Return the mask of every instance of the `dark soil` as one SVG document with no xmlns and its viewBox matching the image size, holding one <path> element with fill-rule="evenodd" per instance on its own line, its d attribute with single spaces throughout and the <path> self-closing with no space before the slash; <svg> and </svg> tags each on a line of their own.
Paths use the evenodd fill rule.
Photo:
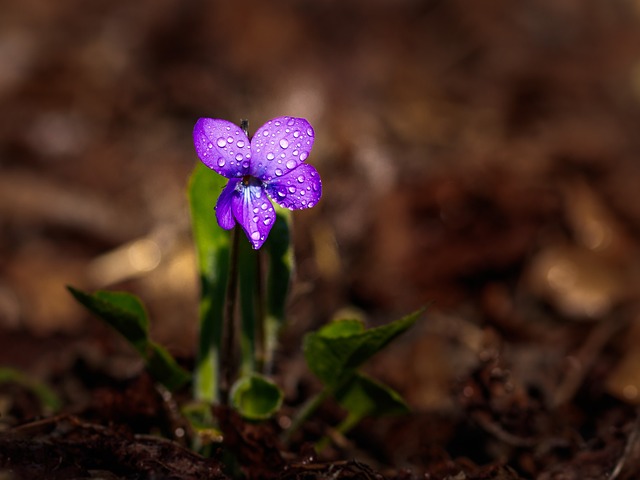
<svg viewBox="0 0 640 480">
<path fill-rule="evenodd" d="M 202 479 L 215 478 L 332 479 L 543 480 L 634 479 L 640 477 L 640 305 L 638 291 L 640 275 L 640 3 L 629 0 L 499 0 L 311 1 L 237 2 L 27 0 L 0 3 L 0 363 L 26 377 L 0 382 L 0 479 Z M 282 412 L 270 422 L 249 424 L 222 407 L 214 410 L 224 441 L 211 443 L 202 456 L 188 448 L 194 435 L 179 412 L 189 400 L 189 389 L 170 396 L 151 382 L 135 354 L 120 338 L 74 304 L 64 287 L 121 289 L 138 293 L 149 307 L 153 337 L 191 368 L 197 333 L 197 281 L 184 188 L 196 160 L 190 132 L 198 116 L 250 120 L 251 132 L 271 117 L 288 114 L 308 118 L 317 132 L 311 159 L 322 175 L 324 196 L 318 207 L 295 214 L 297 274 L 292 290 L 290 317 L 275 364 L 274 378 L 287 394 Z M 420 324 L 372 360 L 366 371 L 402 392 L 413 412 L 402 417 L 367 419 L 345 437 L 334 430 L 345 413 L 329 401 L 286 446 L 279 437 L 294 413 L 319 387 L 304 364 L 300 350 L 302 336 L 342 312 L 363 314 L 371 326 L 388 322 L 423 305 L 430 305 Z M 60 407 L 42 402 L 33 389 L 33 382 L 48 386 L 62 399 Z M 331 446 L 317 454 L 312 445 L 326 435 Z"/>
</svg>

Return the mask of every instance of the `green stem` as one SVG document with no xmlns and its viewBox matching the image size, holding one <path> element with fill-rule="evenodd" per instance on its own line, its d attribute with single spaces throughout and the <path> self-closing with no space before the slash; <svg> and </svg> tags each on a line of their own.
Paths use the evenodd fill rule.
<svg viewBox="0 0 640 480">
<path fill-rule="evenodd" d="M 233 229 L 231 235 L 229 274 L 226 292 L 222 338 L 220 356 L 220 370 L 219 374 L 220 382 L 220 395 L 221 403 L 225 405 L 229 403 L 229 392 L 234 378 L 236 366 L 235 363 L 235 352 L 236 336 L 235 317 L 238 283 L 238 246 L 239 240 L 240 228 L 237 224 Z"/>
<path fill-rule="evenodd" d="M 266 312 L 265 305 L 266 300 L 264 286 L 262 255 L 260 249 L 256 256 L 256 299 L 257 303 L 256 310 L 255 337 L 255 371 L 265 374 L 266 348 L 265 325 L 266 321 L 265 312 Z"/>
<path fill-rule="evenodd" d="M 301 426 L 319 407 L 331 394 L 330 389 L 324 388 L 319 393 L 309 399 L 301 408 L 293 419 L 291 424 L 287 430 L 283 434 L 282 439 L 285 444 L 289 443 L 292 436 Z"/>
</svg>

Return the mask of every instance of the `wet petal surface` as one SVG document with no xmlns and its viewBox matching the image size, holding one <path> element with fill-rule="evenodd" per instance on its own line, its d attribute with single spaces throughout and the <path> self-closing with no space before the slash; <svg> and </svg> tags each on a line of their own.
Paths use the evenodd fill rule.
<svg viewBox="0 0 640 480">
<path fill-rule="evenodd" d="M 272 119 L 259 128 L 252 139 L 251 150 L 252 159 L 251 174 L 266 181 L 283 176 L 295 169 L 307 159 L 311 151 L 314 140 L 314 130 L 306 119 L 285 116 Z"/>
<path fill-rule="evenodd" d="M 297 168 L 282 176 L 273 179 L 267 183 L 266 190 L 274 201 L 284 208 L 293 209 L 301 209 L 310 208 L 317 204 L 321 197 L 322 193 L 322 186 L 320 176 L 315 168 L 308 164 L 301 164 Z"/>
<path fill-rule="evenodd" d="M 206 118 L 200 118 L 195 124 L 193 132 L 193 138 L 196 151 L 202 162 L 219 174 L 228 178 L 241 177 L 249 173 L 251 162 L 251 147 L 248 139 L 240 127 L 226 120 Z"/>
<path fill-rule="evenodd" d="M 259 249 L 266 239 L 275 221 L 276 215 L 272 204 L 262 186 L 260 182 L 253 180 L 249 185 L 242 185 L 240 194 L 233 197 L 232 207 L 234 216 L 245 232 L 254 249 Z"/>
<path fill-rule="evenodd" d="M 239 179 L 231 179 L 224 188 L 218 199 L 215 210 L 217 221 L 221 228 L 228 230 L 234 227 L 235 223 L 232 207 L 233 197 L 240 197 L 240 193 L 238 190 Z"/>
</svg>

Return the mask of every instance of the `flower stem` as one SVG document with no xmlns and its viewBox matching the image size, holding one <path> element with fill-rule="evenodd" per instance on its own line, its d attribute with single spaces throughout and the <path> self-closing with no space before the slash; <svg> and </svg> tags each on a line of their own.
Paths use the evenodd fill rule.
<svg viewBox="0 0 640 480">
<path fill-rule="evenodd" d="M 235 361 L 236 328 L 235 323 L 235 318 L 238 283 L 238 248 L 240 228 L 237 224 L 233 229 L 231 235 L 229 275 L 227 285 L 224 312 L 222 338 L 220 356 L 220 370 L 219 374 L 220 382 L 220 400 L 223 405 L 227 405 L 229 401 L 229 393 L 234 377 L 236 368 Z"/>
<path fill-rule="evenodd" d="M 255 350 L 254 354 L 255 362 L 255 370 L 260 373 L 267 373 L 264 371 L 266 358 L 265 355 L 266 350 L 265 325 L 266 319 L 265 314 L 266 310 L 265 305 L 266 300 L 264 287 L 263 268 L 263 257 L 259 249 L 256 256 L 256 302 L 257 300 L 256 311 L 255 338 Z"/>
<path fill-rule="evenodd" d="M 286 444 L 288 444 L 292 436 L 301 426 L 319 407 L 331 394 L 330 390 L 324 387 L 321 391 L 307 401 L 298 412 L 296 416 L 293 419 L 291 424 L 288 429 L 283 432 L 282 440 Z"/>
</svg>

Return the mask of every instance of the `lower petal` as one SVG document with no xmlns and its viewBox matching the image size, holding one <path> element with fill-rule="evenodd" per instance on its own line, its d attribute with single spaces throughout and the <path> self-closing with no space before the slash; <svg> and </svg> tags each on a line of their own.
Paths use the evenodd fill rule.
<svg viewBox="0 0 640 480">
<path fill-rule="evenodd" d="M 234 217 L 242 227 L 247 237 L 251 243 L 254 249 L 259 249 L 265 241 L 275 221 L 276 215 L 272 204 L 261 185 L 255 184 L 241 187 L 241 195 L 235 197 L 232 205 Z"/>
<path fill-rule="evenodd" d="M 320 177 L 316 169 L 312 166 L 308 164 L 301 164 L 296 168 L 283 176 L 275 178 L 268 182 L 266 189 L 272 199 L 282 207 L 290 209 L 303 209 L 310 208 L 317 204 L 321 197 L 322 193 L 322 185 Z"/>
<path fill-rule="evenodd" d="M 240 198 L 240 193 L 238 190 L 238 185 L 241 179 L 230 179 L 218 199 L 215 209 L 217 221 L 221 228 L 228 230 L 234 227 L 235 221 L 232 210 L 232 206 L 234 202 L 234 197 Z"/>
</svg>

